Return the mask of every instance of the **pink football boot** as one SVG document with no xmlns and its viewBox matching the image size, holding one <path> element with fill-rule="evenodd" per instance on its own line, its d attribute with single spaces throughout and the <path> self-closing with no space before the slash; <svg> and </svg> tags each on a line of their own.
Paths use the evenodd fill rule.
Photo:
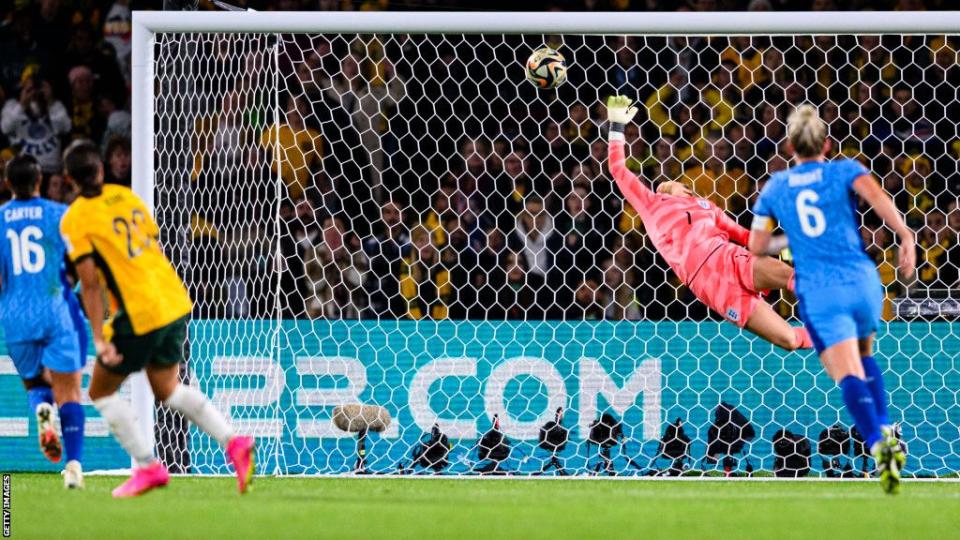
<svg viewBox="0 0 960 540">
<path fill-rule="evenodd" d="M 238 482 L 238 489 L 241 494 L 246 493 L 252 481 L 252 477 L 255 470 L 255 442 L 252 437 L 242 436 L 235 436 L 230 439 L 226 448 L 226 452 L 230 462 L 234 466 Z"/>
<path fill-rule="evenodd" d="M 156 461 L 148 466 L 134 469 L 131 477 L 125 482 L 113 490 L 112 494 L 114 498 L 123 498 L 134 497 L 142 494 L 155 488 L 164 487 L 169 483 L 169 474 L 166 467 L 158 461 Z"/>
</svg>

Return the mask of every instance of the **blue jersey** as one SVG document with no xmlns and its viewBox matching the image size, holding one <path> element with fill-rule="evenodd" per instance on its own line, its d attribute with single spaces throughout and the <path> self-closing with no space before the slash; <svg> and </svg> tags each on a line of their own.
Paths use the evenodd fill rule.
<svg viewBox="0 0 960 540">
<path fill-rule="evenodd" d="M 78 302 L 66 279 L 64 256 L 65 246 L 60 233 L 60 223 L 67 206 L 40 198 L 27 200 L 14 200 L 0 206 L 0 320 L 8 343 L 51 339 L 64 331 L 78 332 Z"/>
<path fill-rule="evenodd" d="M 757 199 L 753 211 L 756 216 L 776 219 L 788 238 L 796 269 L 796 285 L 798 293 L 815 288 L 862 283 L 865 278 L 877 275 L 876 265 L 866 253 L 860 234 L 860 220 L 857 211 L 857 198 L 852 186 L 856 178 L 868 173 L 867 169 L 857 161 L 848 158 L 825 162 L 807 162 L 772 175 Z"/>
</svg>

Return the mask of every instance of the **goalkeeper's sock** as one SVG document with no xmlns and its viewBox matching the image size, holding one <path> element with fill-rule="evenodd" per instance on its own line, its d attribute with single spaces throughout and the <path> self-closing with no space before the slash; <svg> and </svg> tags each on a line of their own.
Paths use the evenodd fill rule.
<svg viewBox="0 0 960 540">
<path fill-rule="evenodd" d="M 886 426 L 890 424 L 888 412 L 888 399 L 881 371 L 873 356 L 865 356 L 861 358 L 865 374 L 865 382 L 874 400 L 876 413 L 879 422 L 881 426 Z"/>
<path fill-rule="evenodd" d="M 839 382 L 846 407 L 854 419 L 854 423 L 863 437 L 867 448 L 873 448 L 874 444 L 882 438 L 880 427 L 873 398 L 865 381 L 853 375 L 848 375 Z"/>
<path fill-rule="evenodd" d="M 53 405 L 54 399 L 51 387 L 47 386 L 37 386 L 27 390 L 27 396 L 30 409 L 30 415 L 31 417 L 37 414 L 37 407 L 44 403 Z"/>
<path fill-rule="evenodd" d="M 179 412 L 200 429 L 218 441 L 221 445 L 226 446 L 230 439 L 234 434 L 232 427 L 222 413 L 217 410 L 206 396 L 194 388 L 183 384 L 178 384 L 171 394 L 164 402 L 168 407 Z"/>
<path fill-rule="evenodd" d="M 76 402 L 68 402 L 60 405 L 59 410 L 64 450 L 67 461 L 75 461 L 82 462 L 84 431 L 85 414 L 81 405 Z"/>
<path fill-rule="evenodd" d="M 155 461 L 148 441 L 142 435 L 136 424 L 136 416 L 131 406 L 115 393 L 109 396 L 95 400 L 93 405 L 107 422 L 113 435 L 124 450 L 131 456 L 138 467 L 147 467 Z"/>
</svg>

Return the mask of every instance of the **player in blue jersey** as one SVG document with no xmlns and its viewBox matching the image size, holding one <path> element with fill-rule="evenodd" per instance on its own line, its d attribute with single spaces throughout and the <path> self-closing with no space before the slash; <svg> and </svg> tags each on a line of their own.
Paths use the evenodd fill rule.
<svg viewBox="0 0 960 540">
<path fill-rule="evenodd" d="M 60 223 L 67 206 L 39 198 L 38 193 L 41 171 L 34 157 L 23 155 L 14 158 L 6 165 L 5 179 L 15 198 L 0 207 L 0 318 L 8 352 L 27 390 L 30 411 L 37 417 L 41 450 L 53 463 L 61 460 L 61 442 L 56 432 L 53 402 L 58 405 L 66 463 L 64 473 L 65 487 L 83 488 L 81 463 L 85 414 L 81 405 L 81 371 L 85 363 L 87 344 L 86 323 L 77 300 L 66 279 L 65 246 L 60 234 Z"/>
<path fill-rule="evenodd" d="M 916 260 L 914 236 L 891 200 L 864 166 L 851 159 L 825 160 L 830 148 L 826 125 L 811 105 L 801 105 L 788 118 L 787 134 L 795 164 L 787 170 L 773 174 L 760 194 L 753 210 L 755 217 L 748 246 L 753 253 L 766 253 L 772 244 L 789 243 L 796 268 L 796 290 L 801 315 L 828 374 L 839 384 L 846 407 L 876 460 L 884 491 L 898 493 L 905 455 L 888 418 L 887 398 L 880 370 L 873 356 L 873 341 L 881 315 L 883 290 L 875 264 L 865 252 L 860 235 L 860 218 L 857 212 L 857 196 L 861 196 L 898 236 L 900 278 L 906 280 L 913 276 Z M 772 237 L 773 219 L 778 222 L 787 237 Z"/>
</svg>

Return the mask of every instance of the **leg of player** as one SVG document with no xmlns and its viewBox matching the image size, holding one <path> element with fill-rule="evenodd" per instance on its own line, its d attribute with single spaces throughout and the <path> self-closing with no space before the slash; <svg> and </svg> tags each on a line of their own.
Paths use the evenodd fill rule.
<svg viewBox="0 0 960 540">
<path fill-rule="evenodd" d="M 778 259 L 766 256 L 759 256 L 754 260 L 753 267 L 754 288 L 759 291 L 765 290 L 780 289 L 793 290 L 794 270 L 791 266 Z"/>
<path fill-rule="evenodd" d="M 864 372 L 866 384 L 874 400 L 875 408 L 883 439 L 883 446 L 879 458 L 875 455 L 881 475 L 881 480 L 884 490 L 891 493 L 896 493 L 899 489 L 899 481 L 902 470 L 906 462 L 906 449 L 899 439 L 898 429 L 889 421 L 888 404 L 888 396 L 885 389 L 882 373 L 873 356 L 873 343 L 875 335 L 871 335 L 858 341 L 859 351 Z"/>
<path fill-rule="evenodd" d="M 860 354 L 860 345 L 857 339 L 851 337 L 824 350 L 821 355 L 821 360 L 828 373 L 840 386 L 845 404 L 865 442 L 875 459 L 881 475 L 881 485 L 886 493 L 899 493 L 900 474 L 905 458 L 894 437 L 885 437 L 877 413 L 877 408 L 871 391 L 867 384 L 864 366 Z"/>
<path fill-rule="evenodd" d="M 121 498 L 139 495 L 157 487 L 164 487 L 169 481 L 169 475 L 165 467 L 154 458 L 152 448 L 137 426 L 135 413 L 130 404 L 121 398 L 117 391 L 127 375 L 112 372 L 98 362 L 94 366 L 89 392 L 90 397 L 98 411 L 107 422 L 115 438 L 134 461 L 136 466 L 131 477 L 112 492 L 114 497 Z"/>
<path fill-rule="evenodd" d="M 60 420 L 63 437 L 63 446 L 67 461 L 64 472 L 64 486 L 71 489 L 83 488 L 82 461 L 85 416 L 81 404 L 81 372 L 62 373 L 50 370 L 53 394 L 59 409 Z"/>
<path fill-rule="evenodd" d="M 146 370 L 154 395 L 170 408 L 179 412 L 200 429 L 216 440 L 223 446 L 230 461 L 233 465 L 238 479 L 238 488 L 241 493 L 245 493 L 251 481 L 255 467 L 254 460 L 254 438 L 243 436 L 236 436 L 231 425 L 221 412 L 215 408 L 208 398 L 195 388 L 179 382 L 179 364 L 150 364 Z"/>
<path fill-rule="evenodd" d="M 874 336 L 872 335 L 866 338 L 860 339 L 858 343 L 866 381 L 868 387 L 874 400 L 877 414 L 881 426 L 891 426 L 888 411 L 888 397 L 885 388 L 882 373 L 876 361 L 873 356 L 873 346 Z"/>
<path fill-rule="evenodd" d="M 793 268 L 780 260 L 771 257 L 763 256 L 755 259 L 753 267 L 754 288 L 759 291 L 775 289 L 794 291 L 794 285 L 795 273 Z M 807 330 L 803 327 L 791 327 L 791 331 L 796 335 L 798 345 L 793 348 L 805 349 L 813 348 L 813 343 Z M 781 325 L 777 325 L 781 332 L 785 331 Z"/>
<path fill-rule="evenodd" d="M 806 330 L 802 327 L 794 327 L 789 324 L 766 303 L 762 301 L 758 301 L 754 310 L 750 316 L 745 327 L 748 330 L 775 345 L 789 351 L 812 347 L 812 343 Z"/>
<path fill-rule="evenodd" d="M 54 397 L 49 378 L 49 373 L 45 369 L 37 376 L 25 379 L 22 382 L 27 392 L 28 402 L 31 414 L 36 416 L 37 422 L 39 443 L 41 451 L 50 461 L 55 463 L 60 461 L 62 453 L 61 442 L 55 428 L 55 422 Z"/>
</svg>

